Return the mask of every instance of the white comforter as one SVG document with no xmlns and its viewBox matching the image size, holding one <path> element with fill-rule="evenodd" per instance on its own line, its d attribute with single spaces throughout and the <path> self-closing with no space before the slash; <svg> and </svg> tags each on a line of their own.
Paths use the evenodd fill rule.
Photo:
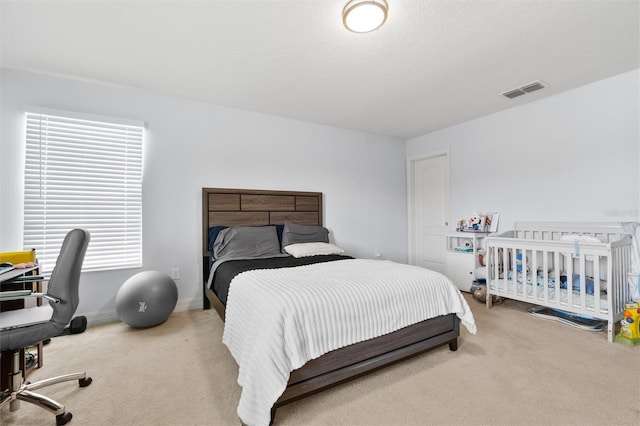
<svg viewBox="0 0 640 426">
<path fill-rule="evenodd" d="M 237 412 L 242 421 L 249 425 L 269 425 L 271 408 L 286 388 L 290 373 L 307 362 L 335 349 L 383 335 L 423 320 L 455 312 L 468 330 L 475 335 L 476 327 L 470 308 L 456 287 L 442 274 L 414 266 L 379 260 L 353 259 L 289 268 L 249 271 L 237 275 L 231 283 L 227 301 L 223 341 L 228 347 L 239 366 L 238 382 L 243 388 Z"/>
</svg>

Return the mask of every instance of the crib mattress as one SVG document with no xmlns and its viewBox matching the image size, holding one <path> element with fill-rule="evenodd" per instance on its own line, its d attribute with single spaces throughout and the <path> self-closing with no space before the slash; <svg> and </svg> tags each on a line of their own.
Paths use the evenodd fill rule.
<svg viewBox="0 0 640 426">
<path fill-rule="evenodd" d="M 559 291 L 559 305 L 555 302 L 557 288 L 547 288 L 547 297 L 545 300 L 545 287 L 528 283 L 525 285 L 519 282 L 514 283 L 512 280 L 499 279 L 488 283 L 491 294 L 512 298 L 516 298 L 530 303 L 543 304 L 547 306 L 556 306 L 560 308 L 563 306 L 569 306 L 569 293 L 571 293 L 571 305 L 574 309 L 590 311 L 595 316 L 605 318 L 608 311 L 607 305 L 608 301 L 606 293 L 601 293 L 597 295 L 591 294 L 585 294 L 585 307 L 582 306 L 581 295 L 579 291 L 562 288 Z M 600 298 L 600 308 L 597 312 L 595 306 L 596 297 Z"/>
</svg>

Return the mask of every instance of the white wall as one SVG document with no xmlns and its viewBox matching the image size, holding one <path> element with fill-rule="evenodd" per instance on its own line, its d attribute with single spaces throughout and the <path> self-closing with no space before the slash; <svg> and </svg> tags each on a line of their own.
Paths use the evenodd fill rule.
<svg viewBox="0 0 640 426">
<path fill-rule="evenodd" d="M 510 229 L 515 221 L 640 221 L 640 150 L 639 71 L 635 70 L 563 93 L 409 140 L 406 145 L 408 158 L 417 157 L 449 147 L 451 159 L 451 203 L 452 223 L 477 211 L 496 211 L 500 213 L 499 231 Z"/>
<path fill-rule="evenodd" d="M 93 323 L 115 320 L 115 295 L 120 285 L 129 277 L 141 270 L 157 270 L 169 273 L 173 267 L 181 268 L 178 309 L 193 309 L 201 306 L 202 255 L 201 250 L 201 187 L 210 187 L 319 191 L 324 192 L 325 224 L 330 229 L 332 240 L 356 257 L 373 257 L 378 250 L 388 259 L 407 262 L 405 149 L 403 141 L 152 94 L 137 90 L 47 76 L 1 68 L 0 183 L 0 250 L 22 249 L 22 188 L 24 137 L 23 105 L 31 105 L 140 120 L 146 123 L 144 155 L 143 210 L 143 268 L 83 274 L 78 314 L 85 314 Z"/>
<path fill-rule="evenodd" d="M 22 187 L 24 136 L 23 106 L 31 105 L 141 120 L 147 124 L 143 192 L 143 270 L 169 271 L 174 267 L 181 268 L 178 309 L 198 308 L 201 303 L 201 190 L 202 186 L 321 191 L 325 194 L 325 222 L 335 242 L 357 257 L 372 257 L 377 250 L 390 260 L 407 261 L 405 145 L 401 141 L 275 117 L 167 97 L 136 90 L 0 68 L 1 117 L 0 122 L 0 250 L 22 249 Z M 640 220 L 640 189 L 639 70 L 406 141 L 406 156 L 411 158 L 447 148 L 451 152 L 452 220 L 464 217 L 476 211 L 500 211 L 500 230 L 508 229 L 516 220 L 619 221 Z M 79 314 L 87 315 L 93 323 L 116 319 L 114 301 L 118 287 L 139 269 L 118 271 L 83 273 Z"/>
</svg>

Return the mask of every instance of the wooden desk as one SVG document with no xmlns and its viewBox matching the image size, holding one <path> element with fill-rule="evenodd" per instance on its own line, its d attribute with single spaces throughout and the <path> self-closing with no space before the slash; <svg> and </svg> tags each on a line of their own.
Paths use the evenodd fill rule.
<svg viewBox="0 0 640 426">
<path fill-rule="evenodd" d="M 41 281 L 34 281 L 16 282 L 15 279 L 26 274 L 33 274 L 37 275 L 39 271 L 39 266 L 19 269 L 14 269 L 0 274 L 0 291 L 19 290 L 27 288 L 31 288 L 34 292 L 40 292 L 42 289 Z M 7 389 L 9 377 L 8 378 L 7 373 L 11 368 L 12 351 L 3 351 L 1 356 L 0 365 L 0 391 Z M 34 367 L 42 368 L 43 362 L 43 342 L 37 343 L 37 364 L 27 369 L 24 355 L 24 350 L 21 350 L 22 355 L 20 368 L 23 372 L 23 376 L 26 377 Z M 4 311 L 18 309 L 24 309 L 24 299 L 0 301 L 0 311 Z M 38 297 L 37 302 L 38 307 L 42 304 L 42 300 Z"/>
</svg>

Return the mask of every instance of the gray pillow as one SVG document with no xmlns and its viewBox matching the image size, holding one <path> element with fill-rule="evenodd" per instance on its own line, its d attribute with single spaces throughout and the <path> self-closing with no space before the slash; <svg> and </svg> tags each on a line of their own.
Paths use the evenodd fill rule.
<svg viewBox="0 0 640 426">
<path fill-rule="evenodd" d="M 329 231 L 325 228 L 321 226 L 305 225 L 297 224 L 290 222 L 285 222 L 282 239 L 282 243 L 283 251 L 286 246 L 299 243 L 320 242 L 329 243 Z"/>
<path fill-rule="evenodd" d="M 214 255 L 215 259 L 228 258 L 238 259 L 243 258 L 263 258 L 281 256 L 279 242 L 275 226 L 264 226 L 260 227 L 233 227 L 227 228 L 219 232 L 214 244 Z"/>
</svg>

